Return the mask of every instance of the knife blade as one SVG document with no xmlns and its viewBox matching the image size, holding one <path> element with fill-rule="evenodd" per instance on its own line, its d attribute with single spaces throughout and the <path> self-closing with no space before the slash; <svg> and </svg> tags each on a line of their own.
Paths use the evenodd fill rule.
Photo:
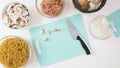
<svg viewBox="0 0 120 68">
<path fill-rule="evenodd" d="M 82 46 L 84 49 L 87 55 L 89 55 L 91 53 L 88 47 L 86 42 L 78 32 L 75 28 L 71 21 L 67 18 L 66 19 L 66 23 L 68 28 L 68 32 L 69 31 L 71 35 L 74 40 L 79 40 L 82 45 Z"/>
</svg>

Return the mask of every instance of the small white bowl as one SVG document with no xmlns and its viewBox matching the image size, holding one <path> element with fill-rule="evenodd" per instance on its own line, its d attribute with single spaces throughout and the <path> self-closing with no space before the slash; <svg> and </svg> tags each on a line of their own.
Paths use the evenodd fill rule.
<svg viewBox="0 0 120 68">
<path fill-rule="evenodd" d="M 46 14 L 42 12 L 41 5 L 41 4 L 43 0 L 35 0 L 35 5 L 38 12 L 42 15 L 49 18 L 55 17 L 60 15 L 63 10 L 65 6 L 65 4 L 64 0 L 62 1 L 64 2 L 63 5 L 62 11 L 60 12 L 61 13 L 55 16 L 51 16 Z"/>
<path fill-rule="evenodd" d="M 106 16 L 102 15 L 95 17 L 91 22 L 89 26 L 89 30 L 92 36 L 98 39 L 99 39 L 103 40 L 108 38 L 113 34 L 114 30 L 112 27 L 111 21 L 108 20 Z M 105 29 L 102 28 L 107 28 Z"/>
<path fill-rule="evenodd" d="M 25 27 L 27 24 L 28 26 L 28 24 L 30 20 L 30 14 L 28 9 L 24 4 L 16 2 L 12 2 L 12 3 L 7 4 L 2 11 L 2 20 L 4 24 L 10 28 L 15 29 L 19 29 Z M 28 19 L 26 20 L 28 20 L 26 24 L 25 25 L 25 26 L 17 28 L 13 28 L 7 25 L 7 23 L 9 22 L 5 21 L 4 16 L 5 13 L 9 7 L 10 6 L 13 4 L 18 4 L 22 5 L 27 9 L 28 13 Z"/>
</svg>

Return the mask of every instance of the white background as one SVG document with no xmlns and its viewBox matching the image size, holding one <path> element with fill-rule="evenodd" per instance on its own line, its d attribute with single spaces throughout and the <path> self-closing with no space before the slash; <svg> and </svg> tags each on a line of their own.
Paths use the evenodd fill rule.
<svg viewBox="0 0 120 68">
<path fill-rule="evenodd" d="M 31 21 L 30 21 L 29 25 L 22 29 L 17 30 L 11 29 L 5 26 L 1 19 L 1 14 L 0 17 L 0 39 L 6 36 L 13 35 L 18 36 L 24 39 L 29 43 L 32 45 L 30 35 L 29 37 L 29 32 L 28 30 L 32 27 L 42 24 L 46 24 L 48 22 L 56 20 L 69 16 L 73 15 L 77 13 L 79 13 L 83 15 L 84 22 L 89 39 L 91 44 L 92 50 L 92 54 L 88 56 L 86 55 L 84 55 L 72 58 L 71 59 L 56 63 L 45 67 L 41 67 L 43 68 L 120 68 L 120 37 L 118 38 L 117 38 L 113 35 L 109 38 L 105 40 L 100 40 L 93 38 L 89 32 L 89 26 L 90 22 L 95 16 L 100 15 L 107 15 L 116 10 L 120 8 L 120 0 L 108 0 L 105 6 L 99 11 L 95 13 L 87 14 L 82 13 L 75 9 L 72 3 L 72 0 L 65 0 L 65 7 L 63 11 L 58 17 L 52 18 L 48 18 L 44 17 L 38 13 L 35 7 L 35 0 L 0 0 L 0 13 L 2 13 L 2 10 L 8 3 L 16 1 L 25 4 L 27 6 L 30 12 L 31 17 Z M 26 66 L 23 68 L 41 68 L 38 63 L 33 49 L 32 50 L 32 55 L 30 60 Z M 1 65 L 0 68 L 2 68 Z"/>
</svg>

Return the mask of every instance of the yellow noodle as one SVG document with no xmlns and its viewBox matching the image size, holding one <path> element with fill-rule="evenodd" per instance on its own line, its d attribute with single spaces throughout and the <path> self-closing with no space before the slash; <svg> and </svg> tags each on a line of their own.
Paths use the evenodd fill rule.
<svg viewBox="0 0 120 68">
<path fill-rule="evenodd" d="M 20 67 L 25 65 L 27 63 L 29 56 L 29 49 L 27 43 L 21 39 L 17 37 L 13 38 L 8 38 L 3 41 L 0 45 L 0 63 L 2 64 L 7 68 L 20 68 Z"/>
</svg>

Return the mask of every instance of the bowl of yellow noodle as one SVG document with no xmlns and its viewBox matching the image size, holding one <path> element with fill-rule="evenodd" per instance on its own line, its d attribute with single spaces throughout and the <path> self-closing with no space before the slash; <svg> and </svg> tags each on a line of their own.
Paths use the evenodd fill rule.
<svg viewBox="0 0 120 68">
<path fill-rule="evenodd" d="M 19 37 L 13 36 L 9 36 L 11 37 L 6 37 L 1 40 L 0 41 L 0 64 L 1 64 L 6 68 L 20 68 L 24 66 L 28 61 L 30 58 L 30 56 L 31 54 L 29 45 L 22 39 Z"/>
</svg>

